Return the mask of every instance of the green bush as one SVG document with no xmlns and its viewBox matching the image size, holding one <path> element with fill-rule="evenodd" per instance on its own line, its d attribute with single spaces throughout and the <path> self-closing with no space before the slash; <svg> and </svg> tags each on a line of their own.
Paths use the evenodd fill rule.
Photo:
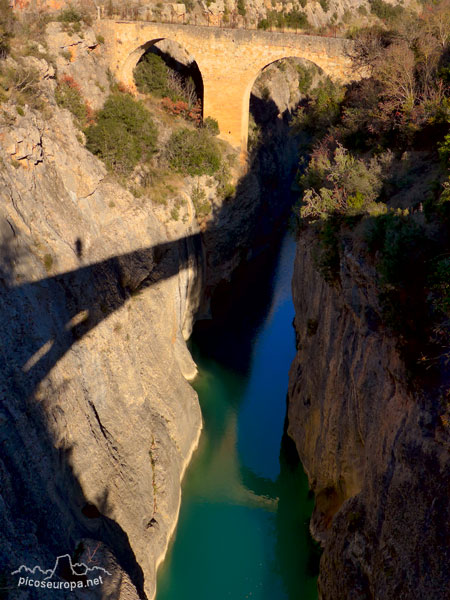
<svg viewBox="0 0 450 600">
<path fill-rule="evenodd" d="M 219 134 L 220 133 L 219 128 L 219 126 L 217 120 L 211 117 L 207 117 L 203 122 L 203 125 L 208 132 L 212 135 L 215 136 Z"/>
<path fill-rule="evenodd" d="M 246 11 L 245 2 L 244 0 L 237 0 L 237 6 L 238 14 L 242 16 L 244 16 L 246 15 Z"/>
<path fill-rule="evenodd" d="M 190 110 L 198 104 L 198 98 L 195 83 L 192 77 L 183 78 L 177 71 L 169 67 L 160 56 L 151 52 L 147 52 L 143 57 L 134 70 L 134 77 L 137 88 L 143 93 L 153 95 L 160 98 L 168 98 L 174 102 L 182 101 L 187 103 Z"/>
<path fill-rule="evenodd" d="M 258 29 L 267 30 L 271 27 L 271 25 L 268 19 L 264 18 L 258 22 Z"/>
<path fill-rule="evenodd" d="M 134 77 L 136 85 L 139 91 L 146 94 L 150 93 L 158 97 L 170 96 L 168 85 L 168 69 L 166 64 L 161 57 L 151 52 L 147 52 L 142 58 L 134 70 Z"/>
<path fill-rule="evenodd" d="M 50 254 L 46 253 L 44 257 L 44 265 L 47 272 L 50 272 L 52 268 L 53 264 L 53 258 Z"/>
<path fill-rule="evenodd" d="M 166 156 L 170 166 L 178 172 L 192 176 L 205 174 L 210 175 L 214 174 L 219 169 L 221 162 L 220 150 L 216 141 L 205 129 L 195 130 L 185 128 L 177 131 L 172 134 L 168 142 L 166 149 Z"/>
<path fill-rule="evenodd" d="M 60 13 L 57 18 L 58 21 L 64 23 L 80 23 L 83 19 L 83 15 L 72 6 L 70 5 Z"/>
<path fill-rule="evenodd" d="M 336 213 L 352 216 L 370 211 L 379 195 L 388 172 L 387 167 L 392 156 L 388 154 L 367 161 L 356 158 L 338 143 L 336 149 L 332 152 L 320 146 L 313 152 L 311 160 L 306 171 L 298 180 L 301 187 L 305 190 L 300 211 L 301 218 L 320 219 L 325 219 L 330 215 Z"/>
<path fill-rule="evenodd" d="M 328 76 L 324 80 L 320 81 L 316 87 L 309 92 L 307 106 L 300 106 L 293 118 L 292 123 L 292 127 L 294 131 L 302 131 L 306 130 L 311 133 L 322 136 L 327 131 L 329 127 L 336 123 L 340 115 L 340 109 L 344 96 L 344 89 L 340 84 L 333 82 Z M 304 85 L 305 89 L 310 85 L 306 69 L 304 80 L 299 79 L 299 85 Z"/>
<path fill-rule="evenodd" d="M 450 134 L 447 134 L 444 139 L 438 146 L 439 155 L 441 160 L 446 168 L 450 168 Z"/>
<path fill-rule="evenodd" d="M 297 65 L 296 67 L 298 75 L 298 82 L 299 90 L 304 94 L 309 92 L 312 84 L 313 76 L 313 68 L 302 65 Z"/>
<path fill-rule="evenodd" d="M 58 105 L 62 108 L 68 109 L 74 116 L 79 126 L 84 127 L 87 123 L 87 107 L 83 99 L 79 88 L 71 78 L 66 77 L 66 78 L 59 82 L 55 91 L 55 98 Z"/>
<path fill-rule="evenodd" d="M 197 185 L 192 192 L 191 198 L 198 218 L 203 218 L 211 213 L 211 203 L 207 200 L 205 191 Z"/>
<path fill-rule="evenodd" d="M 258 29 L 266 30 L 270 28 L 279 28 L 304 29 L 309 27 L 309 23 L 306 14 L 294 9 L 287 13 L 284 13 L 273 10 L 274 11 L 267 11 L 267 16 L 265 19 L 261 19 L 258 23 Z"/>
<path fill-rule="evenodd" d="M 0 59 L 5 58 L 8 54 L 10 50 L 10 40 L 13 36 L 14 30 L 14 16 L 10 5 L 9 0 L 0 0 Z"/>
<path fill-rule="evenodd" d="M 117 93 L 110 96 L 105 103 L 104 108 L 97 114 L 97 124 L 89 127 L 85 132 L 87 140 L 86 146 L 90 151 L 103 159 L 108 169 L 123 174 L 129 174 L 141 159 L 148 159 L 156 149 L 157 135 L 157 130 L 148 111 L 141 103 L 134 100 L 130 95 Z"/>
</svg>

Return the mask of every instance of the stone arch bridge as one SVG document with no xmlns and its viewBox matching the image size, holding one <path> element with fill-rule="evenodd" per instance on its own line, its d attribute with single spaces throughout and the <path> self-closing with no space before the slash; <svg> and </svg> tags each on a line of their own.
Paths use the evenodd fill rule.
<svg viewBox="0 0 450 600">
<path fill-rule="evenodd" d="M 218 121 L 221 137 L 245 153 L 247 144 L 250 93 L 254 83 L 261 70 L 269 64 L 283 58 L 294 57 L 306 59 L 314 63 L 333 79 L 345 83 L 357 78 L 351 69 L 351 62 L 347 51 L 352 45 L 351 41 L 344 39 L 255 30 L 235 29 L 164 23 L 101 20 L 95 25 L 105 40 L 105 46 L 111 69 L 118 80 L 129 87 L 134 88 L 133 70 L 143 53 L 154 43 L 163 39 L 175 41 L 185 48 L 198 65 L 203 81 L 204 92 L 203 103 L 203 115 L 213 117 Z"/>
</svg>

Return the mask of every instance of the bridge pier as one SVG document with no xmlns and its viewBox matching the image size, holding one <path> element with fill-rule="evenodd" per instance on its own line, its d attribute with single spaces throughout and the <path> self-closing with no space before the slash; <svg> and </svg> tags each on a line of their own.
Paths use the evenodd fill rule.
<svg viewBox="0 0 450 600">
<path fill-rule="evenodd" d="M 217 120 L 220 132 L 219 137 L 241 151 L 240 159 L 241 163 L 245 163 L 247 155 L 247 147 L 250 91 L 253 84 L 254 76 L 244 72 L 236 73 L 236 77 L 210 76 L 205 74 L 203 82 L 204 87 L 203 110 L 204 118 L 211 117 Z"/>
</svg>

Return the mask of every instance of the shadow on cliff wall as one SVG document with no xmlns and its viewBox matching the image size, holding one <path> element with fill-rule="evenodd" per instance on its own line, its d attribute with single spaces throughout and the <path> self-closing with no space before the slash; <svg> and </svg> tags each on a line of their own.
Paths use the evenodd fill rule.
<svg viewBox="0 0 450 600">
<path fill-rule="evenodd" d="M 249 250 L 242 248 L 242 265 L 235 269 L 231 282 L 221 281 L 212 296 L 211 309 L 213 320 L 198 320 L 195 326 L 195 341 L 202 353 L 241 374 L 247 373 L 251 359 L 251 349 L 254 333 L 266 317 L 272 292 L 272 278 L 279 256 L 279 247 L 288 227 L 290 209 L 297 198 L 291 190 L 298 167 L 298 138 L 288 134 L 289 122 L 292 115 L 288 110 L 280 115 L 277 105 L 271 100 L 261 99 L 252 94 L 250 100 L 251 111 L 261 136 L 256 146 L 251 152 L 251 167 L 246 177 L 239 184 L 237 198 L 251 198 L 248 187 L 256 188 L 261 201 L 260 214 L 262 218 L 255 236 L 257 251 L 250 249 L 250 255 L 252 259 L 250 269 L 247 261 Z M 233 205 L 226 204 L 217 221 L 220 229 L 221 223 L 233 218 Z M 239 246 L 239 227 L 227 237 L 227 243 L 231 248 Z M 284 214 L 281 231 L 274 230 L 273 214 Z M 246 210 L 251 217 L 255 207 L 246 205 Z M 215 343 L 216 336 L 220 336 L 221 344 Z M 220 247 L 221 254 L 225 248 Z"/>
<path fill-rule="evenodd" d="M 99 514 L 89 521 L 83 510 L 87 504 L 77 477 L 72 468 L 70 447 L 63 452 L 57 450 L 49 420 L 51 416 L 42 406 L 35 392 L 51 370 L 73 345 L 130 300 L 132 296 L 161 281 L 176 275 L 185 268 L 194 256 L 200 261 L 205 247 L 207 258 L 203 268 L 205 294 L 210 294 L 220 280 L 220 263 L 232 260 L 250 260 L 263 248 L 268 249 L 281 233 L 277 228 L 290 204 L 290 198 L 277 192 L 276 182 L 260 184 L 260 175 L 265 172 L 264 143 L 273 143 L 272 134 L 261 140 L 260 150 L 254 153 L 252 164 L 238 185 L 235 199 L 226 202 L 214 215 L 206 231 L 117 256 L 37 281 L 17 285 L 15 279 L 16 265 L 27 258 L 27 251 L 14 241 L 16 234 L 12 224 L 4 221 L 0 259 L 0 325 L 2 332 L 0 343 L 0 496 L 0 529 L 5 532 L 0 551 L 0 580 L 10 582 L 9 572 L 27 560 L 35 564 L 46 564 L 56 556 L 66 552 L 72 555 L 77 541 L 86 536 L 103 542 L 111 548 L 119 564 L 130 577 L 140 596 L 144 597 L 144 579 L 126 534 L 117 523 L 107 517 L 107 498 L 100 498 L 95 509 Z M 51 385 L 39 392 L 59 398 L 65 392 Z M 83 255 L 83 239 L 73 240 L 75 254 L 81 262 Z"/>
<path fill-rule="evenodd" d="M 58 275 L 7 289 L 8 305 L 22 308 L 22 314 L 18 314 L 16 319 L 1 323 L 3 328 L 16 343 L 2 348 L 2 373 L 10 373 L 0 388 L 1 396 L 6 397 L 11 391 L 10 385 L 25 398 L 32 395 L 37 386 L 74 343 L 79 340 L 131 299 L 134 294 L 141 293 L 148 287 L 164 279 L 170 278 L 186 267 L 190 254 L 189 246 L 195 252 L 200 250 L 200 233 L 176 241 L 159 244 L 152 247 L 117 256 Z M 132 281 L 140 270 L 148 274 L 139 282 Z M 50 326 L 57 317 L 59 329 L 55 332 Z M 2 259 L 4 264 L 10 261 L 4 253 Z M 27 335 L 27 323 L 30 327 Z"/>
<path fill-rule="evenodd" d="M 27 399 L 55 365 L 73 345 L 137 294 L 160 281 L 173 277 L 188 266 L 193 257 L 202 257 L 202 246 L 206 247 L 208 257 L 204 269 L 206 295 L 211 295 L 220 281 L 220 264 L 229 261 L 237 254 L 240 261 L 252 260 L 258 270 L 273 267 L 279 240 L 285 229 L 277 229 L 291 203 L 289 182 L 283 185 L 276 173 L 282 170 L 275 161 L 269 168 L 267 155 L 273 154 L 274 136 L 271 131 L 268 136 L 263 138 L 247 173 L 239 182 L 234 200 L 228 201 L 216 212 L 205 231 L 110 258 L 34 282 L 14 285 L 15 265 L 27 256 L 25 250 L 12 249 L 11 234 L 5 235 L 10 225 L 5 226 L 0 244 L 0 289 L 9 306 L 17 306 L 16 319 L 9 318 L 7 309 L 3 311 L 0 323 L 10 342 L 1 346 L 0 363 L 3 376 L 0 386 L 0 398 L 6 398 L 12 391 Z M 238 276 L 240 297 L 256 279 L 248 278 L 248 270 L 244 277 Z M 74 252 L 81 261 L 83 251 L 83 240 L 77 238 L 74 242 Z M 259 206 L 253 203 L 255 192 L 252 186 L 258 185 L 259 173 L 255 175 L 255 163 L 262 174 L 257 192 L 260 201 Z M 235 204 L 239 204 L 239 217 L 246 224 L 233 222 L 238 211 Z M 259 261 L 253 260 L 261 254 L 261 250 L 271 250 Z M 218 307 L 217 314 L 224 314 L 224 306 Z M 264 290 L 261 286 L 261 293 L 270 294 L 270 288 Z M 264 317 L 258 310 L 258 320 Z M 225 305 L 226 313 L 230 307 Z M 226 293 L 226 286 L 221 290 Z"/>
</svg>

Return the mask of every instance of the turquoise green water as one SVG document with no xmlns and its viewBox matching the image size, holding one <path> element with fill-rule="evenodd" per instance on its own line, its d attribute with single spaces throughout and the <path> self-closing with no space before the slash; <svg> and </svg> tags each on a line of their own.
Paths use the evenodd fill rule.
<svg viewBox="0 0 450 600">
<path fill-rule="evenodd" d="M 226 322 L 193 339 L 192 351 L 199 368 L 199 375 L 194 383 L 200 399 L 204 421 L 204 428 L 199 447 L 184 479 L 181 511 L 175 538 L 159 573 L 157 600 L 317 600 L 316 577 L 312 571 L 315 553 L 308 532 L 308 522 L 312 509 L 312 500 L 308 495 L 307 480 L 300 465 L 293 458 L 285 439 L 282 444 L 289 367 L 296 351 L 292 323 L 294 315 L 290 287 L 295 245 L 291 239 L 285 239 L 273 279 L 262 286 L 252 286 L 252 298 L 236 302 Z"/>
</svg>

